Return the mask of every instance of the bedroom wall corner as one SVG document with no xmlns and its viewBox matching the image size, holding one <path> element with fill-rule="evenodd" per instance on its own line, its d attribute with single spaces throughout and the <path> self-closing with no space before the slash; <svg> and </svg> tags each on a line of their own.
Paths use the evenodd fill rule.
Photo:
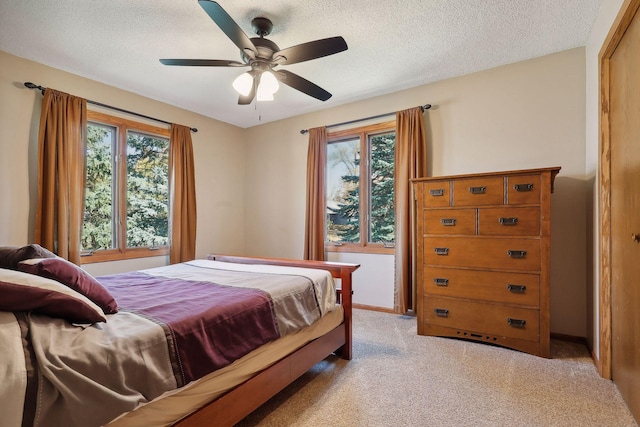
<svg viewBox="0 0 640 427">
<path fill-rule="evenodd" d="M 31 75 L 28 62 L 0 51 L 0 87 L 0 198 L 2 202 L 0 210 L 0 245 L 22 245 L 33 241 L 33 226 L 35 219 L 35 206 L 37 195 L 37 174 L 32 173 L 36 168 L 38 122 L 41 105 L 38 92 L 26 89 L 19 79 L 26 79 Z"/>
</svg>

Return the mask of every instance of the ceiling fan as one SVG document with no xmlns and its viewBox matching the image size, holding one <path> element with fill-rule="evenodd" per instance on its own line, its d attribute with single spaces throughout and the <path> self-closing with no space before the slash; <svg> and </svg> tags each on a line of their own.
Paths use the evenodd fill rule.
<svg viewBox="0 0 640 427">
<path fill-rule="evenodd" d="M 270 40 L 265 38 L 271 32 L 273 25 L 269 18 L 257 17 L 252 20 L 252 27 L 258 37 L 249 38 L 218 3 L 208 0 L 198 0 L 200 5 L 210 17 L 240 50 L 242 61 L 198 59 L 159 59 L 163 65 L 226 67 L 251 67 L 250 71 L 244 73 L 234 80 L 233 86 L 240 94 L 237 104 L 244 105 L 250 104 L 257 95 L 257 100 L 272 100 L 275 92 L 278 88 L 278 81 L 319 100 L 326 101 L 332 96 L 329 92 L 298 75 L 286 70 L 274 70 L 277 66 L 294 64 L 342 52 L 348 48 L 344 39 L 340 36 L 317 40 L 282 49 Z"/>
</svg>

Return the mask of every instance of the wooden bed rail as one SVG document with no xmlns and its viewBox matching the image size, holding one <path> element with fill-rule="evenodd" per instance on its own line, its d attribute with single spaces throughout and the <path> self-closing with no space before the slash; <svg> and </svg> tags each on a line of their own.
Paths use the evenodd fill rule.
<svg viewBox="0 0 640 427">
<path fill-rule="evenodd" d="M 303 260 L 298 260 L 282 258 L 250 257 L 229 255 L 208 254 L 206 259 L 233 263 L 248 264 L 258 264 L 275 265 L 308 268 L 313 268 L 326 270 L 330 272 L 334 278 L 341 278 L 345 274 L 349 275 L 359 268 L 359 264 L 344 263 L 327 261 Z"/>
<path fill-rule="evenodd" d="M 288 259 L 243 257 L 226 255 L 209 254 L 206 259 L 218 261 L 246 264 L 261 264 L 322 269 L 330 272 L 333 278 L 341 279 L 340 298 L 344 313 L 344 322 L 328 333 L 308 343 L 255 376 L 214 401 L 196 411 L 174 424 L 174 427 L 202 427 L 209 426 L 228 427 L 233 426 L 322 360 L 333 353 L 349 361 L 352 357 L 352 273 L 359 268 L 358 264 L 315 261 L 300 261 Z"/>
</svg>

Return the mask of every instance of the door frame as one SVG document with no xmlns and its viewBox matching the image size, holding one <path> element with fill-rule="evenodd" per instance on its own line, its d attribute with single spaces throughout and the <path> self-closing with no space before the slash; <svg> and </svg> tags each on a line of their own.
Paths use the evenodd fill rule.
<svg viewBox="0 0 640 427">
<path fill-rule="evenodd" d="M 633 18 L 640 7 L 640 0 L 625 0 L 603 44 L 598 57 L 599 69 L 599 118 L 600 138 L 599 175 L 600 179 L 599 192 L 600 264 L 599 309 L 599 353 L 598 368 L 601 376 L 611 380 L 612 336 L 611 326 L 612 321 L 611 314 L 611 260 L 611 142 L 610 113 L 609 109 L 610 101 L 610 60 L 629 26 Z"/>
</svg>

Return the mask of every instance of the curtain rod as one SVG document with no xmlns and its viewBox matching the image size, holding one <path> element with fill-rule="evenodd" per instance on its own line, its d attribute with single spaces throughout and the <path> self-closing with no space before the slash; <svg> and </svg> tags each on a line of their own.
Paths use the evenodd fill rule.
<svg viewBox="0 0 640 427">
<path fill-rule="evenodd" d="M 121 112 L 129 114 L 143 118 L 170 125 L 173 123 L 160 119 L 159 119 L 134 112 L 117 107 L 112 106 L 91 100 L 87 100 L 88 103 Z M 43 95 L 46 88 L 35 84 L 31 82 L 25 82 L 24 86 L 30 89 L 36 89 L 40 90 Z M 190 130 L 195 133 L 199 131 L 197 128 L 190 127 Z"/>
<path fill-rule="evenodd" d="M 344 122 L 328 125 L 326 126 L 327 128 L 340 126 L 364 121 L 368 120 L 375 119 L 391 115 L 397 112 L 390 112 L 388 113 L 382 114 L 363 118 Z M 426 104 L 419 107 L 423 112 L 431 108 L 431 104 Z M 300 134 L 305 134 L 309 132 L 309 129 L 300 130 Z"/>
</svg>

